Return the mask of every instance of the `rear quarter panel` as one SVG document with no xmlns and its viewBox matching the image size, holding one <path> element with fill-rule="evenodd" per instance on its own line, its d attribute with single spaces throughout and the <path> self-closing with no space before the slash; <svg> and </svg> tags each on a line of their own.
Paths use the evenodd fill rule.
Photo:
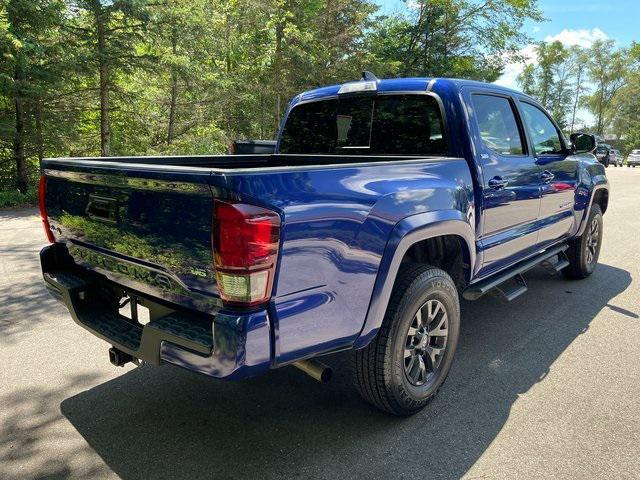
<svg viewBox="0 0 640 480">
<path fill-rule="evenodd" d="M 274 332 L 276 364 L 280 364 L 351 346 L 363 328 L 382 257 L 393 228 L 404 218 L 435 211 L 454 211 L 473 225 L 473 191 L 469 169 L 464 159 L 449 158 L 386 162 L 346 166 L 260 171 L 240 171 L 223 177 L 211 176 L 213 190 L 219 193 L 231 192 L 242 200 L 279 209 L 283 219 L 280 256 L 273 298 L 269 308 Z"/>
</svg>

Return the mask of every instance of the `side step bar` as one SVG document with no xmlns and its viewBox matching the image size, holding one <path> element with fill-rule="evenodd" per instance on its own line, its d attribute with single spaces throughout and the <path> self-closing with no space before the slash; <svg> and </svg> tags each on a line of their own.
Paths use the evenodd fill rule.
<svg viewBox="0 0 640 480">
<path fill-rule="evenodd" d="M 500 294 L 508 301 L 515 299 L 527 290 L 526 282 L 522 276 L 523 273 L 540 264 L 550 265 L 557 272 L 569 265 L 565 252 L 568 248 L 568 245 L 559 245 L 543 252 L 525 261 L 521 262 L 506 270 L 486 279 L 470 285 L 463 291 L 463 297 L 467 300 L 475 300 L 495 289 L 496 293 Z M 555 256 L 559 256 L 556 262 L 549 261 Z"/>
</svg>

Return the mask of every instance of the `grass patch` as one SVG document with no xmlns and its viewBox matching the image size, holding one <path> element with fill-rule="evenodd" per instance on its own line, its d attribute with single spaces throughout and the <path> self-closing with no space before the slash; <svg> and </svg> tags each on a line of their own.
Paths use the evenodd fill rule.
<svg viewBox="0 0 640 480">
<path fill-rule="evenodd" d="M 29 189 L 25 194 L 23 194 L 17 190 L 0 190 L 0 208 L 11 208 L 31 206 L 37 205 L 38 199 L 38 189 L 34 187 Z"/>
</svg>

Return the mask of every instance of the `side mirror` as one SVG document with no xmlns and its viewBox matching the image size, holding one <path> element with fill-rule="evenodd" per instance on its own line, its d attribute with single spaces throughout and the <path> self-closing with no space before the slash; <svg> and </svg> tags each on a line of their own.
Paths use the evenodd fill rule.
<svg viewBox="0 0 640 480">
<path fill-rule="evenodd" d="M 572 133 L 570 137 L 574 153 L 584 153 L 593 151 L 596 147 L 597 143 L 594 135 L 583 133 Z"/>
</svg>

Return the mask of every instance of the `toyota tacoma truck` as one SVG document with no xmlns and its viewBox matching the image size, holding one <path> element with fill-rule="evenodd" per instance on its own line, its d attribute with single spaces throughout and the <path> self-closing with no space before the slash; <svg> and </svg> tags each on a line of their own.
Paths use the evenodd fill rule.
<svg viewBox="0 0 640 480">
<path fill-rule="evenodd" d="M 595 137 L 576 133 L 568 142 L 555 121 L 535 99 L 516 91 L 485 83 L 443 78 L 379 79 L 367 72 L 362 80 L 303 92 L 291 100 L 280 128 L 274 153 L 247 155 L 85 158 L 52 158 L 41 161 L 40 210 L 49 244 L 40 253 L 43 278 L 52 295 L 64 303 L 76 323 L 108 343 L 111 363 L 171 364 L 218 379 L 240 379 L 292 364 L 319 380 L 326 380 L 331 372 L 317 358 L 340 350 L 352 350 L 355 386 L 367 402 L 395 415 L 410 415 L 425 406 L 436 394 L 450 370 L 460 331 L 460 297 L 473 301 L 490 292 L 510 302 L 527 290 L 524 272 L 540 264 L 573 280 L 592 274 L 598 261 L 609 194 L 604 166 L 594 157 Z"/>
</svg>

